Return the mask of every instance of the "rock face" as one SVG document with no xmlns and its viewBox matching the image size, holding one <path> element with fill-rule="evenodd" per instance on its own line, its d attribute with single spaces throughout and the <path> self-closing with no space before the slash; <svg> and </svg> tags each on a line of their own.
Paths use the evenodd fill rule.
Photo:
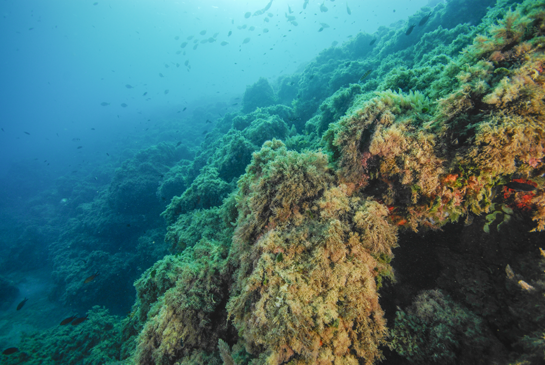
<svg viewBox="0 0 545 365">
<path fill-rule="evenodd" d="M 3 277 L 0 276 L 0 310 L 7 310 L 13 303 L 19 294 L 19 289 L 11 282 Z"/>
</svg>

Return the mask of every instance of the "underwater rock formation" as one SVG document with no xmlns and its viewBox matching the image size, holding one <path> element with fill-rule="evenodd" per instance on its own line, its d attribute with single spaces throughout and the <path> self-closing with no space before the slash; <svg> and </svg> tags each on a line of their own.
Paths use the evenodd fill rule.
<svg viewBox="0 0 545 365">
<path fill-rule="evenodd" d="M 188 189 L 173 199 L 163 215 L 168 223 L 167 241 L 173 254 L 158 261 L 136 282 L 137 301 L 124 325 L 125 357 L 138 364 L 372 364 L 384 359 L 425 363 L 476 363 L 481 360 L 538 363 L 543 362 L 544 250 L 539 251 L 545 228 L 545 130 L 544 99 L 545 1 L 525 1 L 510 10 L 513 1 L 501 0 L 483 16 L 484 9 L 466 16 L 481 23 L 432 28 L 434 24 L 469 1 L 452 0 L 413 33 L 409 43 L 404 29 L 391 30 L 390 38 L 371 43 L 373 38 L 361 36 L 342 49 L 328 49 L 297 78 L 299 95 L 290 108 L 286 105 L 257 108 L 244 115 L 226 117 L 234 127 L 193 160 L 172 172 L 172 178 Z M 354 44 L 367 45 L 354 61 Z"/>
<path fill-rule="evenodd" d="M 276 97 L 275 98 L 274 92 L 268 81 L 264 78 L 260 78 L 257 82 L 252 85 L 247 87 L 243 97 L 242 113 L 249 113 L 260 107 L 266 107 L 274 105 Z"/>
</svg>

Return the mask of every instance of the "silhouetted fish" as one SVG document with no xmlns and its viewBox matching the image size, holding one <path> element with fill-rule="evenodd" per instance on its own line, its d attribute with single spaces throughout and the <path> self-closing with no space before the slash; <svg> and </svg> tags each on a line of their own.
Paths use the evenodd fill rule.
<svg viewBox="0 0 545 365">
<path fill-rule="evenodd" d="M 127 83 L 126 88 L 130 89 L 133 88 L 129 83 L 128 85 Z"/>
<path fill-rule="evenodd" d="M 369 44 L 371 46 L 376 42 L 376 38 L 372 40 Z"/>
<path fill-rule="evenodd" d="M 98 275 L 99 273 L 97 272 L 99 271 L 95 272 L 96 273 L 90 276 L 84 280 L 84 284 L 87 284 L 93 281 Z"/>
<path fill-rule="evenodd" d="M 66 325 L 71 322 L 78 317 L 76 316 L 72 316 L 70 317 L 69 317 L 65 319 L 60 322 L 60 326 L 62 326 Z"/>
<path fill-rule="evenodd" d="M 247 20 L 252 14 L 250 13 L 252 12 L 246 12 L 244 16 Z"/>
<path fill-rule="evenodd" d="M 104 106 L 109 106 L 110 104 L 111 103 L 103 102 L 99 105 Z"/>
<path fill-rule="evenodd" d="M 362 76 L 359 80 L 360 82 L 364 80 L 369 76 L 372 71 L 373 70 L 367 70 Z"/>
<path fill-rule="evenodd" d="M 415 26 L 416 25 L 410 25 L 406 32 L 406 35 L 410 35 L 413 30 Z"/>
<path fill-rule="evenodd" d="M 76 319 L 71 322 L 71 325 L 74 326 L 79 324 L 83 322 L 88 319 L 88 315 L 84 316 L 86 317 L 81 317 Z"/>
<path fill-rule="evenodd" d="M 254 12 L 253 16 L 256 16 L 264 14 L 267 10 L 268 11 L 272 4 L 273 0 L 269 0 L 271 1 L 262 9 L 258 10 L 259 11 Z"/>
<path fill-rule="evenodd" d="M 4 355 L 10 355 L 14 353 L 19 352 L 19 349 L 15 347 L 10 347 L 12 348 L 8 348 L 1 353 Z"/>
<path fill-rule="evenodd" d="M 207 119 L 205 123 L 211 123 L 213 122 Z"/>
<path fill-rule="evenodd" d="M 128 106 L 126 103 L 123 103 L 120 105 L 124 108 Z"/>
<path fill-rule="evenodd" d="M 510 189 L 517 191 L 521 191 L 528 192 L 536 190 L 536 187 L 530 184 L 518 182 L 516 181 L 512 181 L 504 185 Z"/>
<path fill-rule="evenodd" d="M 429 19 L 432 13 L 431 12 L 429 13 L 421 19 L 418 25 L 421 26 L 423 26 Z"/>
<path fill-rule="evenodd" d="M 30 135 L 30 133 L 25 131 L 24 132 L 25 134 Z"/>
<path fill-rule="evenodd" d="M 184 107 L 182 111 L 185 111 L 187 108 L 188 107 Z"/>
<path fill-rule="evenodd" d="M 348 15 L 351 15 L 351 11 L 348 5 L 346 3 L 346 8 Z"/>
<path fill-rule="evenodd" d="M 16 309 L 17 311 L 21 309 L 22 309 L 22 308 L 28 300 L 25 296 L 25 299 L 19 303 Z"/>
<path fill-rule="evenodd" d="M 179 147 L 182 143 L 180 140 L 176 145 L 176 147 Z"/>
<path fill-rule="evenodd" d="M 141 96 L 146 96 L 148 92 L 146 92 Z"/>
</svg>

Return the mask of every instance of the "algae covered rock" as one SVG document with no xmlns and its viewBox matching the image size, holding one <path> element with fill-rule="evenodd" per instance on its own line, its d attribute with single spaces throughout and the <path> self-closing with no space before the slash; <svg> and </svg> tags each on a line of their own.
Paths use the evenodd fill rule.
<svg viewBox="0 0 545 365">
<path fill-rule="evenodd" d="M 266 107 L 275 104 L 275 97 L 274 92 L 267 79 L 261 77 L 257 82 L 250 86 L 248 86 L 244 94 L 242 112 L 247 113 L 254 111 L 257 107 Z"/>
<path fill-rule="evenodd" d="M 281 142 L 273 141 L 265 144 L 261 151 L 254 155 L 254 160 L 239 183 L 239 219 L 230 258 L 238 268 L 233 294 L 227 306 L 230 316 L 244 341 L 246 351 L 268 363 L 282 363 L 294 360 L 302 364 L 343 361 L 349 363 L 363 362 L 369 364 L 382 357 L 379 347 L 385 339 L 386 329 L 376 290 L 376 276 L 385 272 L 386 266 L 378 260 L 381 255 L 391 255 L 391 248 L 397 244 L 396 228 L 387 222 L 388 210 L 381 204 L 351 195 L 351 191 L 344 185 L 336 188 L 334 174 L 329 169 L 326 156 L 320 153 L 287 151 Z"/>
<path fill-rule="evenodd" d="M 186 250 L 180 257 L 168 257 L 156 264 L 137 284 L 140 295 L 139 318 L 145 322 L 142 330 L 138 337 L 135 364 L 170 364 L 177 359 L 189 359 L 195 356 L 209 358 L 215 352 L 219 338 L 233 338 L 232 327 L 228 324 L 225 308 L 229 284 L 229 276 L 225 266 L 228 251 L 225 246 L 203 239 L 195 246 Z M 164 265 L 173 265 L 172 269 Z M 165 286 L 165 280 L 171 284 Z"/>
</svg>

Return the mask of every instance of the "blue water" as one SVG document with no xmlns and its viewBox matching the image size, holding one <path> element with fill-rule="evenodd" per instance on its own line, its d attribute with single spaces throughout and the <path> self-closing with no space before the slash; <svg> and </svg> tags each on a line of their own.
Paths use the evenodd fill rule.
<svg viewBox="0 0 545 365">
<path fill-rule="evenodd" d="M 50 163 L 47 168 L 37 164 L 33 168 L 50 179 L 72 170 L 74 165 L 84 163 L 99 164 L 106 163 L 105 152 L 134 146 L 145 138 L 144 128 L 153 128 L 163 118 L 174 118 L 182 126 L 195 105 L 231 101 L 243 93 L 246 86 L 263 76 L 272 82 L 282 75 L 290 74 L 301 68 L 334 42 L 342 43 L 359 32 L 373 33 L 379 28 L 404 19 L 426 4 L 428 0 L 394 1 L 326 1 L 327 12 L 320 12 L 320 3 L 313 1 L 303 10 L 303 1 L 274 0 L 267 14 L 245 18 L 246 11 L 253 13 L 267 5 L 268 1 L 120 1 L 111 2 L 33 1 L 3 1 L 1 9 L 2 21 L 0 25 L 2 54 L 0 71 L 2 79 L 0 121 L 0 171 L 3 178 L 14 164 L 28 163 L 37 157 Z M 287 21 L 288 6 L 293 12 L 298 26 Z M 213 43 L 200 43 L 217 34 Z M 321 23 L 327 23 L 330 27 L 320 32 Z M 184 106 L 188 108 L 184 114 L 177 114 Z M 346 3 L 350 7 L 352 15 L 347 14 Z M 189 42 L 184 49 L 179 46 L 184 42 Z M 80 138 L 81 142 L 73 143 L 73 138 Z M 111 104 L 105 107 L 100 105 L 104 102 Z"/>
</svg>

